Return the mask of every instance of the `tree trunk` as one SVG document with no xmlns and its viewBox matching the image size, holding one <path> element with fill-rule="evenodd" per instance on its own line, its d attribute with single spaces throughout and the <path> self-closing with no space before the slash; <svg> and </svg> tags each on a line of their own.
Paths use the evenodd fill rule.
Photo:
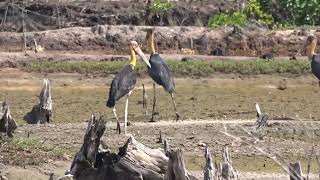
<svg viewBox="0 0 320 180">
<path fill-rule="evenodd" d="M 52 110 L 52 103 L 51 94 L 50 83 L 48 79 L 44 79 L 44 84 L 39 96 L 39 104 L 37 104 L 34 106 L 33 106 L 32 110 L 25 115 L 24 118 L 29 124 L 34 124 L 39 123 L 37 124 L 44 123 L 49 123 L 51 122 Z"/>
<path fill-rule="evenodd" d="M 0 132 L 6 133 L 5 134 L 5 136 L 13 137 L 13 133 L 16 128 L 17 130 L 17 125 L 15 121 L 12 117 L 10 111 L 10 109 L 6 102 L 4 102 L 3 104 L 2 102 L 2 107 L 0 109 Z"/>
</svg>

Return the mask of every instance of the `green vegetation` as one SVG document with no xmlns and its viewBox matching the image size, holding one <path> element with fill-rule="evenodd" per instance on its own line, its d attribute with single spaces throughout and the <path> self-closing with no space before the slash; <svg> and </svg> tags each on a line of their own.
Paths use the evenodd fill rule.
<svg viewBox="0 0 320 180">
<path fill-rule="evenodd" d="M 251 0 L 247 5 L 245 8 L 243 12 L 248 18 L 257 20 L 260 24 L 266 25 L 268 26 L 272 26 L 274 23 L 273 17 L 269 14 L 263 11 L 259 2 L 256 1 L 258 0 Z"/>
<path fill-rule="evenodd" d="M 216 16 L 214 16 L 209 19 L 208 26 L 213 28 L 215 27 L 219 27 L 227 25 L 234 25 L 245 26 L 245 25 L 247 22 L 247 17 L 244 13 L 240 12 L 235 12 L 231 13 L 225 12 L 227 13 L 222 13 Z"/>
<path fill-rule="evenodd" d="M 319 20 L 320 12 L 320 0 L 276 0 L 272 1 L 268 0 L 258 0 L 262 6 L 263 10 L 266 12 L 270 13 L 274 18 L 277 24 L 278 23 L 293 25 L 320 25 L 320 18 Z"/>
<path fill-rule="evenodd" d="M 270 60 L 270 61 L 258 59 L 259 60 L 243 60 L 239 61 L 231 60 L 219 60 L 211 61 L 195 60 L 183 62 L 184 61 L 169 60 L 168 64 L 176 76 L 209 76 L 214 73 L 236 73 L 248 75 L 253 74 L 269 74 L 280 73 L 303 74 L 310 73 L 310 66 L 307 60 L 300 61 L 280 60 Z M 24 71 L 46 72 L 50 73 L 55 72 L 65 72 L 69 73 L 73 72 L 84 73 L 113 74 L 117 73 L 127 62 L 126 61 L 108 62 L 85 62 L 81 61 L 65 62 L 43 61 L 36 61 L 28 63 L 26 66 L 21 67 Z M 146 66 L 142 63 L 138 63 L 136 67 L 136 72 L 140 75 L 146 74 Z"/>
<path fill-rule="evenodd" d="M 20 138 L 16 139 L 1 139 L 0 142 L 0 146 L 2 147 L 0 150 L 3 159 L 0 159 L 3 163 L 8 164 L 23 166 L 24 165 L 38 165 L 48 161 L 49 159 L 53 160 L 54 159 L 61 159 L 64 153 L 61 149 L 56 147 L 52 145 L 46 145 L 42 143 L 35 139 L 28 139 Z"/>
<path fill-rule="evenodd" d="M 171 2 L 160 0 L 155 0 L 147 7 L 151 12 L 156 13 L 158 13 L 167 12 L 175 8 L 175 5 Z"/>
<path fill-rule="evenodd" d="M 308 25 L 320 25 L 320 5 L 320 0 L 276 0 L 272 1 L 268 0 L 250 0 L 249 2 L 243 10 L 244 11 L 226 12 L 222 13 L 218 15 L 211 17 L 208 23 L 208 27 L 217 27 L 227 25 L 234 25 L 245 26 L 251 20 L 257 21 L 260 24 L 266 26 L 270 28 L 279 27 L 295 26 Z"/>
<path fill-rule="evenodd" d="M 273 17 L 267 13 L 263 11 L 262 10 L 260 3 L 255 0 L 251 0 L 244 9 L 243 11 L 238 11 L 230 13 L 228 12 L 219 14 L 219 15 L 211 17 L 209 20 L 208 25 L 210 27 L 218 27 L 226 25 L 234 25 L 245 26 L 247 23 L 249 19 L 253 19 L 260 23 L 260 24 L 265 25 L 270 27 L 274 24 Z"/>
</svg>

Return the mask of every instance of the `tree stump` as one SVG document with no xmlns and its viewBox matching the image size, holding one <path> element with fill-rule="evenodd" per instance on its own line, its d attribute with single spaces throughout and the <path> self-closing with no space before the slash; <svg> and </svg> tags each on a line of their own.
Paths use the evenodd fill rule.
<svg viewBox="0 0 320 180">
<path fill-rule="evenodd" d="M 84 142 L 80 150 L 76 155 L 73 161 L 70 169 L 65 177 L 59 178 L 62 179 L 68 178 L 71 176 L 78 180 L 102 180 L 106 179 L 119 180 L 163 180 L 164 175 L 166 172 L 168 162 L 168 158 L 160 150 L 147 147 L 137 141 L 132 137 L 129 138 L 124 146 L 119 148 L 118 154 L 113 153 L 109 150 L 106 150 L 99 147 L 100 143 L 100 139 L 106 129 L 105 124 L 106 120 L 102 117 L 97 120 L 95 116 L 91 116 L 84 138 Z"/>
<path fill-rule="evenodd" d="M 298 161 L 294 163 L 290 163 L 289 171 L 290 173 L 290 180 L 302 180 L 304 179 L 302 175 L 301 165 L 299 161 Z"/>
<path fill-rule="evenodd" d="M 43 87 L 40 93 L 39 98 L 39 103 L 34 106 L 33 107 L 31 111 L 27 113 L 24 117 L 24 121 L 25 120 L 30 124 L 50 123 L 51 122 L 52 112 L 52 101 L 51 96 L 50 83 L 48 79 L 44 79 Z"/>
<path fill-rule="evenodd" d="M 228 147 L 226 145 L 223 150 L 222 157 L 223 157 L 223 161 L 224 162 L 220 163 L 220 170 L 222 179 L 227 179 L 225 180 L 234 179 L 238 179 L 237 173 L 234 169 L 232 165 L 231 157 L 228 151 Z"/>
<path fill-rule="evenodd" d="M 187 171 L 185 167 L 185 163 L 182 150 L 180 148 L 176 149 L 170 149 L 168 142 L 165 139 L 164 143 L 165 147 L 165 153 L 169 158 L 169 160 L 166 174 L 164 179 L 167 180 L 197 180 L 197 178 L 193 176 Z"/>
<path fill-rule="evenodd" d="M 3 102 L 5 103 L 2 103 L 2 107 L 0 109 L 0 132 L 6 133 L 5 134 L 5 136 L 13 137 L 13 133 L 16 128 L 17 130 L 17 125 L 15 120 L 12 118 L 9 106 L 8 107 L 7 102 Z"/>
<path fill-rule="evenodd" d="M 205 157 L 206 163 L 204 169 L 204 180 L 213 180 L 218 179 L 217 169 L 216 166 L 214 166 L 212 161 L 212 157 L 209 151 L 208 147 L 206 147 L 205 152 Z"/>
</svg>

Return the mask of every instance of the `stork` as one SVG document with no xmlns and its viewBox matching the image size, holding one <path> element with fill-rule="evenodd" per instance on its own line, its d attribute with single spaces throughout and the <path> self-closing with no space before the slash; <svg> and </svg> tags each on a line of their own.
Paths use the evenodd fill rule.
<svg viewBox="0 0 320 180">
<path fill-rule="evenodd" d="M 316 54 L 315 51 L 317 43 L 317 39 L 316 36 L 311 34 L 311 35 L 308 36 L 306 41 L 304 45 L 304 46 L 306 50 L 306 54 L 311 62 L 311 69 L 313 74 L 318 78 L 319 82 L 319 87 L 320 85 L 320 54 Z"/>
<path fill-rule="evenodd" d="M 115 107 L 116 101 L 125 96 L 127 96 L 126 100 L 125 113 L 125 118 L 124 131 L 126 135 L 127 123 L 128 107 L 129 97 L 132 91 L 134 90 L 137 76 L 134 70 L 136 63 L 136 53 L 142 58 L 149 67 L 151 67 L 150 63 L 141 50 L 137 42 L 132 40 L 129 44 L 130 51 L 131 57 L 129 64 L 125 66 L 124 67 L 114 78 L 112 81 L 109 93 L 109 97 L 107 101 L 106 106 L 110 108 L 113 108 L 113 112 L 115 117 L 117 121 L 117 130 L 120 135 L 121 131 L 121 130 L 119 121 L 116 113 L 116 109 Z"/>
<path fill-rule="evenodd" d="M 155 49 L 154 42 L 154 29 L 148 29 L 146 38 L 148 42 L 149 49 L 151 53 L 149 61 L 151 65 L 152 66 L 148 68 L 148 73 L 149 75 L 153 80 L 155 82 L 159 85 L 163 86 L 164 90 L 170 94 L 172 99 L 173 104 L 176 116 L 176 120 L 180 120 L 180 116 L 177 111 L 176 104 L 174 97 L 175 89 L 175 84 L 174 79 L 172 73 L 165 62 L 164 61 L 156 51 Z M 155 91 L 155 83 L 153 83 L 154 94 L 152 116 L 150 121 L 154 123 L 154 113 L 156 100 Z"/>
</svg>

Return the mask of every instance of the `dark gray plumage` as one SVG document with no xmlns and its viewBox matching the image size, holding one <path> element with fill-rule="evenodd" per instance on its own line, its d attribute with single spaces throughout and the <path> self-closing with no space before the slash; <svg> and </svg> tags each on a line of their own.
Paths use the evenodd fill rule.
<svg viewBox="0 0 320 180">
<path fill-rule="evenodd" d="M 149 61 L 151 65 L 151 68 L 148 68 L 148 72 L 151 78 L 158 84 L 164 87 L 164 88 L 167 92 L 171 94 L 172 93 L 175 91 L 175 84 L 172 73 L 171 72 L 167 65 L 166 65 L 164 61 L 159 55 L 160 54 L 152 54 Z"/>
<path fill-rule="evenodd" d="M 320 56 L 318 53 L 316 56 L 315 54 L 312 58 L 311 65 L 312 72 L 318 79 L 319 81 L 320 79 Z"/>
<path fill-rule="evenodd" d="M 115 106 L 115 102 L 121 98 L 122 97 L 126 95 L 135 88 L 136 80 L 137 76 L 131 64 L 127 65 L 116 75 L 112 81 L 112 82 L 109 93 L 109 97 L 107 103 L 107 107 L 111 108 Z"/>
</svg>

